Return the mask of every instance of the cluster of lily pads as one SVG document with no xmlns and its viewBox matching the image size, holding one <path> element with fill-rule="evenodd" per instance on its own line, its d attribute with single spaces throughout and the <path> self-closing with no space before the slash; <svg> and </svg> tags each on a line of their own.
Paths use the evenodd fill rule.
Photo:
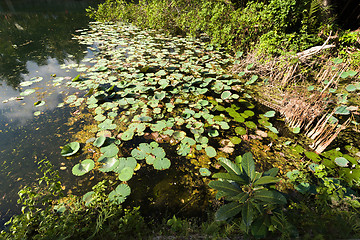
<svg viewBox="0 0 360 240">
<path fill-rule="evenodd" d="M 254 112 L 255 105 L 251 103 L 251 98 L 242 87 L 244 79 L 226 74 L 225 67 L 232 58 L 226 53 L 214 50 L 198 40 L 176 37 L 170 38 L 162 34 L 140 30 L 130 25 L 99 23 L 93 23 L 88 31 L 83 31 L 76 38 L 83 44 L 88 44 L 91 49 L 96 44 L 99 51 L 95 58 L 87 60 L 91 65 L 75 65 L 69 67 L 79 67 L 84 72 L 72 80 L 69 85 L 87 92 L 85 96 L 69 95 L 64 102 L 73 106 L 84 104 L 94 113 L 94 119 L 97 123 L 98 138 L 92 144 L 99 148 L 102 156 L 95 161 L 87 159 L 74 166 L 73 173 L 80 176 L 97 166 L 101 172 L 115 172 L 121 181 L 128 181 L 141 164 L 141 159 L 159 171 L 171 167 L 171 161 L 166 156 L 166 151 L 156 142 L 166 142 L 176 146 L 177 154 L 184 157 L 188 156 L 205 155 L 209 158 L 220 157 L 219 151 L 223 152 L 222 156 L 233 153 L 235 145 L 241 143 L 241 137 L 260 128 L 277 134 L 278 132 L 269 120 L 276 113 L 272 111 L 262 114 Z M 155 140 L 149 144 L 143 142 L 129 152 L 130 156 L 118 156 L 119 149 L 126 143 L 134 140 L 143 141 L 146 137 Z M 205 176 L 210 173 L 202 167 L 200 173 Z M 111 133 L 112 137 L 105 138 L 104 132 Z M 250 80 L 257 78 L 249 75 Z M 225 147 L 219 148 L 219 144 Z M 257 118 L 258 124 L 254 122 Z"/>
</svg>

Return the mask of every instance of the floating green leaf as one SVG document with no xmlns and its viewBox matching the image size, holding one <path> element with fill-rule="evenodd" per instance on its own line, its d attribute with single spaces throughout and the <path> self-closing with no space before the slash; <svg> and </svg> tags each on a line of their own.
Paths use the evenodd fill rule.
<svg viewBox="0 0 360 240">
<path fill-rule="evenodd" d="M 341 167 L 347 167 L 349 163 L 349 162 L 346 158 L 342 157 L 336 157 L 338 158 L 334 158 L 336 159 L 334 160 L 337 165 Z"/>
<path fill-rule="evenodd" d="M 103 154 L 103 156 L 107 157 L 111 157 L 116 156 L 119 151 L 119 148 L 113 143 L 110 144 L 110 145 L 103 147 L 102 146 L 100 150 Z"/>
<path fill-rule="evenodd" d="M 276 112 L 274 111 L 269 111 L 265 113 L 264 116 L 269 118 L 274 117 Z"/>
<path fill-rule="evenodd" d="M 37 107 L 43 106 L 45 103 L 45 101 L 38 101 L 34 103 L 34 106 Z"/>
<path fill-rule="evenodd" d="M 93 145 L 97 147 L 101 147 L 105 142 L 106 138 L 104 135 L 99 136 L 101 137 L 96 138 L 96 139 L 93 144 Z"/>
<path fill-rule="evenodd" d="M 349 92 L 352 92 L 357 90 L 356 86 L 352 84 L 348 84 L 350 85 L 347 85 L 345 89 Z"/>
<path fill-rule="evenodd" d="M 75 165 L 72 169 L 72 173 L 76 176 L 81 176 L 87 173 L 93 169 L 95 165 L 94 161 L 90 159 L 87 159 Z"/>
<path fill-rule="evenodd" d="M 111 202 L 115 202 L 116 204 L 120 204 L 124 202 L 129 195 L 130 195 L 131 191 L 130 187 L 126 184 L 122 184 L 124 183 L 117 185 L 116 189 L 109 193 L 109 199 Z"/>
<path fill-rule="evenodd" d="M 225 91 L 221 94 L 221 98 L 224 100 L 228 99 L 228 97 L 229 99 L 232 94 L 230 91 Z"/>
<path fill-rule="evenodd" d="M 120 171 L 119 176 L 119 180 L 123 181 L 127 181 L 131 179 L 134 173 L 133 169 L 129 167 L 125 167 Z"/>
<path fill-rule="evenodd" d="M 200 167 L 199 172 L 202 176 L 210 176 L 211 174 L 211 172 L 206 168 L 201 168 Z"/>
<path fill-rule="evenodd" d="M 341 106 L 340 106 L 336 108 L 335 113 L 335 114 L 344 115 L 349 115 L 350 113 L 350 112 L 347 108 L 347 106 L 343 106 L 345 105 Z"/>
<path fill-rule="evenodd" d="M 245 135 L 247 132 L 245 128 L 241 127 L 236 127 L 235 129 L 235 133 L 236 133 L 240 135 Z"/>
<path fill-rule="evenodd" d="M 35 92 L 35 89 L 26 89 L 25 91 L 20 93 L 20 96 L 27 96 Z"/>
<path fill-rule="evenodd" d="M 171 166 L 171 163 L 169 159 L 167 158 L 155 158 L 154 162 L 153 163 L 154 168 L 158 170 L 162 170 L 167 169 Z"/>
<path fill-rule="evenodd" d="M 132 139 L 134 135 L 134 130 L 132 129 L 128 129 L 127 131 L 123 132 L 121 136 L 121 140 L 126 141 L 128 141 Z"/>
<path fill-rule="evenodd" d="M 216 129 L 212 129 L 208 131 L 208 135 L 211 137 L 215 137 L 219 136 L 219 133 Z"/>
<path fill-rule="evenodd" d="M 99 170 L 103 172 L 109 172 L 114 170 L 119 164 L 119 160 L 115 157 L 107 157 L 103 155 L 98 160 L 98 162 L 102 164 Z"/>
<path fill-rule="evenodd" d="M 216 148 L 210 147 L 212 146 L 207 146 L 205 149 L 206 154 L 210 157 L 214 157 L 218 154 L 217 153 L 215 149 Z"/>
<path fill-rule="evenodd" d="M 95 192 L 93 191 L 89 191 L 91 192 L 87 192 L 83 197 L 82 200 L 85 202 L 85 206 L 89 206 L 94 199 L 93 196 Z"/>
<path fill-rule="evenodd" d="M 246 82 L 245 85 L 250 85 L 254 83 L 258 78 L 258 76 L 256 75 L 252 75 L 251 79 Z"/>
<path fill-rule="evenodd" d="M 72 142 L 68 144 L 67 144 L 62 148 L 61 153 L 62 156 L 69 156 L 73 155 L 79 151 L 80 147 L 80 143 L 76 142 Z"/>
<path fill-rule="evenodd" d="M 237 137 L 231 137 L 230 140 L 233 144 L 237 144 L 241 143 L 242 139 L 241 141 L 241 138 Z"/>
</svg>

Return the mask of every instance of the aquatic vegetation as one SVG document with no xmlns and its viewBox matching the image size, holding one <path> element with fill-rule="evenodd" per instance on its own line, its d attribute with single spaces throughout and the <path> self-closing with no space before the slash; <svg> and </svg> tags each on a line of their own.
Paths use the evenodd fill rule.
<svg viewBox="0 0 360 240">
<path fill-rule="evenodd" d="M 299 142 L 301 135 L 293 135 L 301 132 L 296 118 L 292 118 L 294 124 L 287 135 L 286 141 L 282 142 L 284 124 L 279 122 L 276 111 L 267 109 L 258 109 L 252 97 L 252 91 L 242 86 L 252 87 L 263 83 L 262 79 L 249 70 L 254 68 L 255 64 L 249 64 L 243 73 L 236 75 L 229 75 L 225 68 L 232 56 L 220 51 L 215 51 L 199 40 L 179 37 L 171 38 L 163 34 L 141 30 L 131 25 L 121 24 L 93 23 L 88 31 L 83 31 L 75 37 L 84 44 L 92 46 L 96 43 L 101 51 L 97 52 L 89 65 L 69 65 L 64 68 L 76 68 L 84 72 L 72 79 L 67 77 L 67 84 L 82 91 L 82 94 L 73 94 L 66 97 L 63 103 L 73 107 L 80 107 L 90 113 L 87 119 L 91 124 L 91 130 L 85 139 L 78 140 L 86 145 L 82 154 L 86 159 L 74 165 L 72 171 L 75 176 L 82 176 L 91 171 L 100 171 L 102 175 L 114 180 L 111 193 L 106 196 L 107 201 L 117 204 L 123 204 L 129 194 L 137 194 L 128 187 L 136 179 L 142 179 L 144 171 L 171 170 L 176 166 L 178 170 L 190 172 L 184 177 L 190 185 L 194 182 L 193 178 L 200 175 L 204 180 L 192 185 L 192 191 L 183 192 L 182 200 L 192 201 L 188 195 L 199 190 L 193 190 L 208 180 L 208 176 L 222 165 L 228 170 L 236 170 L 236 174 L 215 173 L 215 177 L 223 179 L 209 185 L 221 192 L 224 184 L 230 188 L 238 181 L 238 186 L 247 185 L 249 190 L 256 193 L 243 202 L 233 201 L 231 196 L 221 195 L 232 202 L 232 206 L 227 204 L 220 208 L 216 215 L 221 220 L 231 218 L 242 212 L 243 221 L 242 230 L 250 234 L 264 236 L 268 227 L 260 216 L 265 216 L 258 208 L 276 210 L 267 198 L 279 205 L 285 205 L 284 196 L 269 186 L 280 180 L 266 171 L 263 175 L 254 171 L 255 164 L 249 154 L 237 156 L 241 151 L 251 149 L 259 157 L 257 163 L 264 170 L 269 169 L 271 165 L 278 166 L 280 175 L 285 176 L 288 170 L 298 167 L 294 162 L 306 157 L 311 161 L 320 163 L 328 160 L 305 148 Z M 351 160 L 339 156 L 329 162 L 333 169 L 339 167 L 344 175 L 358 176 L 347 171 L 358 170 L 350 164 Z M 154 186 L 154 195 L 157 201 L 164 202 L 169 195 L 165 192 L 173 190 L 167 178 Z M 352 110 L 344 102 L 325 121 L 341 116 L 351 115 Z M 296 190 L 306 193 L 311 185 L 307 182 L 295 180 L 293 185 Z M 63 147 L 63 156 L 70 156 L 77 153 L 76 146 Z M 93 203 L 94 190 L 83 196 L 85 205 L 89 206 Z M 324 134 L 318 139 L 314 139 L 323 147 L 328 140 Z M 279 189 L 288 190 L 289 186 L 281 182 Z M 288 107 L 296 105 L 297 101 L 293 101 Z M 179 166 L 190 164 L 180 170 Z M 319 127 L 314 136 L 321 131 Z M 325 123 L 320 121 L 318 127 Z"/>
<path fill-rule="evenodd" d="M 80 143 L 78 142 L 72 142 L 68 144 L 64 145 L 61 151 L 61 155 L 65 157 L 73 155 L 77 153 L 80 149 Z"/>
<path fill-rule="evenodd" d="M 85 159 L 87 160 L 82 161 L 78 164 L 75 165 L 72 169 L 72 173 L 77 176 L 81 176 L 85 174 L 93 169 L 95 164 L 93 160 L 89 159 Z"/>
</svg>

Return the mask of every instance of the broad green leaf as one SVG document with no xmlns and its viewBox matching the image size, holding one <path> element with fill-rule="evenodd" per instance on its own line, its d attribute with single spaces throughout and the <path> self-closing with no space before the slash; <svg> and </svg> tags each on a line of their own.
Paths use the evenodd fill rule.
<svg viewBox="0 0 360 240">
<path fill-rule="evenodd" d="M 266 224 L 265 219 L 267 218 L 262 217 L 258 217 L 251 225 L 251 233 L 255 238 L 256 239 L 265 239 L 268 231 L 268 227 Z"/>
<path fill-rule="evenodd" d="M 234 144 L 240 144 L 242 140 L 238 137 L 230 137 L 230 141 Z"/>
<path fill-rule="evenodd" d="M 230 91 L 225 91 L 221 94 L 221 98 L 224 100 L 228 99 L 232 94 Z"/>
<path fill-rule="evenodd" d="M 312 160 L 312 161 L 319 162 L 321 161 L 321 157 L 317 154 L 314 152 L 306 151 L 305 154 L 306 157 Z"/>
<path fill-rule="evenodd" d="M 100 148 L 100 150 L 103 154 L 104 157 L 112 157 L 116 156 L 119 151 L 119 148 L 113 143 L 110 144 L 110 145 L 103 147 Z"/>
<path fill-rule="evenodd" d="M 356 86 L 352 84 L 348 84 L 350 85 L 347 85 L 345 89 L 349 92 L 352 92 L 357 90 Z"/>
<path fill-rule="evenodd" d="M 85 203 L 85 206 L 89 206 L 93 199 L 93 196 L 95 192 L 93 191 L 89 191 L 91 192 L 88 192 L 84 195 L 82 199 Z"/>
<path fill-rule="evenodd" d="M 136 159 L 141 160 L 145 159 L 148 155 L 147 153 L 136 148 L 131 151 L 131 156 L 135 158 Z M 149 152 L 148 152 L 149 154 L 151 153 Z"/>
<path fill-rule="evenodd" d="M 234 181 L 240 184 L 245 184 L 249 183 L 241 176 L 243 175 L 237 175 L 233 173 L 216 173 L 211 177 L 216 178 L 217 178 L 221 179 Z"/>
<path fill-rule="evenodd" d="M 25 91 L 20 93 L 20 96 L 27 96 L 35 92 L 35 89 L 26 89 Z"/>
<path fill-rule="evenodd" d="M 152 153 L 155 157 L 160 159 L 161 158 L 165 158 L 166 154 L 166 153 L 162 147 L 154 147 L 151 151 L 151 155 Z"/>
<path fill-rule="evenodd" d="M 216 211 L 215 215 L 215 219 L 218 221 L 224 221 L 230 218 L 235 216 L 240 213 L 242 209 L 242 205 L 236 202 L 232 202 L 222 206 Z"/>
<path fill-rule="evenodd" d="M 307 193 L 310 189 L 311 188 L 310 184 L 306 182 L 303 182 L 294 186 L 295 190 L 296 190 L 303 194 Z"/>
<path fill-rule="evenodd" d="M 279 168 L 272 168 L 267 171 L 263 173 L 263 176 L 270 176 L 274 177 L 278 174 L 279 170 Z"/>
<path fill-rule="evenodd" d="M 254 186 L 263 185 L 267 184 L 276 183 L 280 181 L 281 179 L 276 177 L 268 176 L 264 176 L 258 179 L 258 180 L 254 182 Z"/>
<path fill-rule="evenodd" d="M 286 204 L 287 202 L 286 198 L 280 193 L 274 190 L 261 189 L 256 191 L 255 190 L 253 197 L 255 199 L 263 202 L 267 204 Z"/>
<path fill-rule="evenodd" d="M 247 132 L 245 128 L 241 127 L 236 127 L 235 130 L 236 133 L 240 135 L 245 135 Z"/>
<path fill-rule="evenodd" d="M 219 158 L 220 163 L 229 173 L 233 173 L 237 175 L 241 175 L 242 174 L 242 170 L 234 163 L 228 159 L 224 158 Z"/>
<path fill-rule="evenodd" d="M 116 189 L 111 192 L 110 193 L 108 197 L 109 197 L 109 200 L 118 204 L 120 204 L 124 202 L 129 194 L 130 196 L 131 191 L 130 187 L 126 184 L 122 184 L 124 183 L 117 185 Z"/>
<path fill-rule="evenodd" d="M 236 201 L 240 203 L 244 203 L 248 198 L 249 197 L 249 193 L 245 192 L 241 192 L 243 193 L 239 193 L 238 195 L 227 198 L 226 200 L 232 201 Z"/>
<path fill-rule="evenodd" d="M 123 132 L 121 136 L 121 140 L 126 141 L 128 141 L 132 139 L 134 135 L 134 130 L 132 129 L 128 129 L 127 131 Z"/>
<path fill-rule="evenodd" d="M 255 164 L 253 159 L 253 155 L 249 152 L 243 155 L 241 165 L 243 169 L 243 170 L 246 174 L 251 180 L 251 181 L 254 180 L 255 174 Z"/>
<path fill-rule="evenodd" d="M 235 196 L 243 191 L 241 189 L 237 187 L 233 184 L 227 181 L 212 181 L 208 184 L 210 187 L 223 192 L 226 193 L 227 196 Z"/>
<path fill-rule="evenodd" d="M 253 220 L 254 214 L 254 210 L 251 202 L 249 201 L 247 202 L 245 202 L 242 208 L 242 220 L 245 225 L 247 229 L 249 228 Z"/>
</svg>

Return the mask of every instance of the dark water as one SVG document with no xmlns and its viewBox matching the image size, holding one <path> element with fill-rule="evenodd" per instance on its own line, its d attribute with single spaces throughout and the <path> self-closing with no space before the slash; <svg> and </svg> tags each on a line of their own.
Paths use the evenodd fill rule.
<svg viewBox="0 0 360 240">
<path fill-rule="evenodd" d="M 90 4 L 95 5 L 93 1 L 56 0 L 0 0 L 0 167 L 0 227 L 13 214 L 18 212 L 16 204 L 18 190 L 23 186 L 30 183 L 39 176 L 37 161 L 46 158 L 52 162 L 57 169 L 65 160 L 60 155 L 59 147 L 68 142 L 72 134 L 83 125 L 81 121 L 70 127 L 64 124 L 76 109 L 70 108 L 58 108 L 57 106 L 66 95 L 75 91 L 61 84 L 54 86 L 55 76 L 72 77 L 77 75 L 77 71 L 62 69 L 60 65 L 82 63 L 81 60 L 92 55 L 84 45 L 79 45 L 72 37 L 76 30 L 86 28 L 89 20 L 85 15 L 85 10 Z M 41 76 L 43 80 L 26 87 L 21 87 L 19 83 Z M 29 96 L 24 96 L 24 100 L 14 100 L 23 91 L 30 88 L 37 90 Z M 38 101 L 45 101 L 45 105 L 38 107 L 34 107 L 34 103 Z M 34 111 L 41 111 L 42 115 L 34 116 Z"/>
</svg>

